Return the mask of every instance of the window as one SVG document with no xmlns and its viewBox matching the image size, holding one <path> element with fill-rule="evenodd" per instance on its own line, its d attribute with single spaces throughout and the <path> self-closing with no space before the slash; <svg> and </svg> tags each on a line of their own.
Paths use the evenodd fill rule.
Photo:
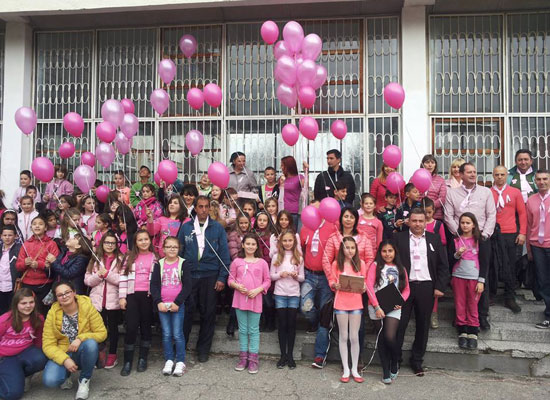
<svg viewBox="0 0 550 400">
<path fill-rule="evenodd" d="M 4 61 L 5 41 L 5 37 L 4 33 L 0 33 L 0 156 L 1 158 L 1 153 L 3 125 L 3 97 L 4 81 L 3 83 L 4 75 Z"/>
</svg>

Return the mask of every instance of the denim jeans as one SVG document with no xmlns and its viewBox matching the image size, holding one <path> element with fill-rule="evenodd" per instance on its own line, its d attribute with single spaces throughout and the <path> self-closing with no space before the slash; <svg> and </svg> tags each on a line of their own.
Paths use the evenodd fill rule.
<svg viewBox="0 0 550 400">
<path fill-rule="evenodd" d="M 293 308 L 297 309 L 299 307 L 300 303 L 300 296 L 290 296 L 274 295 L 275 304 L 275 308 L 279 309 L 280 308 Z"/>
<path fill-rule="evenodd" d="M 42 350 L 34 346 L 31 346 L 15 356 L 6 357 L 0 361 L 0 398 L 9 400 L 22 398 L 24 391 L 25 377 L 29 376 L 44 369 L 47 359 Z"/>
<path fill-rule="evenodd" d="M 171 360 L 175 362 L 184 362 L 186 357 L 185 338 L 183 332 L 185 309 L 183 303 L 179 308 L 178 312 L 159 312 L 159 317 L 162 328 L 162 342 L 165 360 Z M 174 355 L 174 347 L 172 340 L 175 342 L 176 351 Z"/>
<path fill-rule="evenodd" d="M 543 300 L 545 304 L 545 319 L 550 320 L 550 248 L 543 248 L 532 245 L 531 248 L 535 266 L 535 286 Z"/>
<path fill-rule="evenodd" d="M 98 345 L 96 341 L 92 339 L 88 339 L 81 343 L 77 351 L 67 353 L 71 359 L 75 362 L 81 371 L 79 381 L 91 378 L 92 374 L 98 358 Z M 64 365 L 60 365 L 49 359 L 45 367 L 43 375 L 43 382 L 46 387 L 59 387 L 66 379 L 70 375 Z"/>
<path fill-rule="evenodd" d="M 301 287 L 301 298 L 300 307 L 302 312 L 313 327 L 318 326 L 317 334 L 315 344 L 315 357 L 325 357 L 329 343 L 329 338 L 328 329 L 319 326 L 319 314 L 322 307 L 333 299 L 333 293 L 328 284 L 327 277 L 323 274 L 315 274 L 305 268 L 305 279 Z"/>
<path fill-rule="evenodd" d="M 246 311 L 238 309 L 235 309 L 238 321 L 239 329 L 239 343 L 241 352 L 247 352 L 255 354 L 259 352 L 260 337 L 259 322 L 261 314 L 251 311 Z"/>
</svg>

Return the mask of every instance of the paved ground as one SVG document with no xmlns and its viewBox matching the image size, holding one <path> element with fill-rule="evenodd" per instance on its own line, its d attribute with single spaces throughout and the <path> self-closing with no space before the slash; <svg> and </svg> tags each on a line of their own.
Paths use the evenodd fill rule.
<svg viewBox="0 0 550 400">
<path fill-rule="evenodd" d="M 412 376 L 410 370 L 403 370 L 395 383 L 387 386 L 380 382 L 380 370 L 375 366 L 365 374 L 366 381 L 362 385 L 352 382 L 345 384 L 339 383 L 340 365 L 332 362 L 323 370 L 312 369 L 308 363 L 300 362 L 295 370 L 278 370 L 275 366 L 276 359 L 262 360 L 257 376 L 232 370 L 237 358 L 229 356 L 213 356 L 207 364 L 195 363 L 193 355 L 189 356 L 187 373 L 181 378 L 161 376 L 163 362 L 158 353 L 152 357 L 149 369 L 144 373 L 133 372 L 126 379 L 119 375 L 120 365 L 113 370 L 97 370 L 92 379 L 90 399 L 169 399 L 171 395 L 188 400 L 195 399 L 239 400 L 244 399 L 343 399 L 440 399 L 444 400 L 476 398 L 489 399 L 527 399 L 548 398 L 550 391 L 550 379 L 538 379 L 489 373 L 466 373 L 437 370 L 428 373 L 422 378 Z M 30 392 L 24 397 L 32 400 L 61 399 L 74 399 L 75 390 L 47 389 L 41 386 L 40 377 L 36 376 Z"/>
</svg>

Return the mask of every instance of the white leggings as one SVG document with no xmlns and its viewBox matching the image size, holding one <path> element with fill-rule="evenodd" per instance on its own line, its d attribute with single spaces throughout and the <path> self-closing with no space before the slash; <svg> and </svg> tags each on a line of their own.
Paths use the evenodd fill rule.
<svg viewBox="0 0 550 400">
<path fill-rule="evenodd" d="M 347 377 L 351 374 L 350 373 L 348 358 L 348 340 L 350 341 L 351 347 L 352 364 L 351 373 L 356 377 L 360 376 L 357 370 L 360 350 L 359 345 L 359 340 L 358 335 L 361 322 L 362 314 L 338 314 L 336 315 L 339 328 L 339 349 L 344 372 L 342 376 Z"/>
</svg>

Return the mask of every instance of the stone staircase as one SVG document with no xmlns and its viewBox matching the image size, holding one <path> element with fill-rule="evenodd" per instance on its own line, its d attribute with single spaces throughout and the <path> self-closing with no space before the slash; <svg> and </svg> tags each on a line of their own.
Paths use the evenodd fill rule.
<svg viewBox="0 0 550 400">
<path fill-rule="evenodd" d="M 480 333 L 478 350 L 463 350 L 458 347 L 456 329 L 451 325 L 454 318 L 454 307 L 452 298 L 447 294 L 440 302 L 439 309 L 440 328 L 431 331 L 424 363 L 424 367 L 431 368 L 470 371 L 490 370 L 499 373 L 512 373 L 517 375 L 550 377 L 550 330 L 536 329 L 535 324 L 543 319 L 542 313 L 544 306 L 539 302 L 534 301 L 529 291 L 518 291 L 518 303 L 522 308 L 522 313 L 514 314 L 502 305 L 502 299 L 497 298 L 495 305 L 490 308 L 491 331 Z M 307 323 L 303 317 L 299 316 L 294 356 L 296 360 L 313 360 L 314 354 L 315 334 L 306 334 Z M 222 314 L 218 318 L 212 350 L 215 353 L 238 354 L 238 332 L 234 338 L 228 338 L 225 333 L 226 315 Z M 279 357 L 277 331 L 269 333 L 261 333 L 260 353 L 264 356 Z M 371 357 L 376 337 L 371 326 L 367 325 L 367 333 L 363 358 L 366 362 Z M 415 320 L 411 319 L 403 345 L 405 363 L 407 362 L 414 335 Z M 337 342 L 333 339 L 327 360 L 337 361 L 339 358 Z M 199 326 L 194 326 L 190 341 L 190 347 L 194 348 Z M 377 354 L 373 360 L 375 364 L 379 362 Z"/>
</svg>

